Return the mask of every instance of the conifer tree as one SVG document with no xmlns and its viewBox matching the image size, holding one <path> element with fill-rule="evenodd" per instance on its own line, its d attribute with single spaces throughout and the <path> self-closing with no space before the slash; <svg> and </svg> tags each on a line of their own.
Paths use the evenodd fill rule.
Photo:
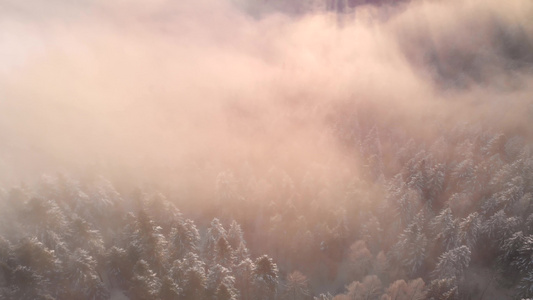
<svg viewBox="0 0 533 300">
<path fill-rule="evenodd" d="M 434 271 L 434 274 L 436 278 L 442 279 L 455 277 L 456 278 L 462 278 L 465 271 L 468 267 L 470 263 L 470 259 L 471 253 L 468 247 L 463 245 L 454 249 L 450 250 L 446 252 L 440 256 L 436 267 Z"/>
<path fill-rule="evenodd" d="M 283 294 L 284 299 L 291 300 L 304 300 L 310 298 L 310 291 L 308 285 L 308 281 L 305 275 L 298 271 L 295 271 L 289 274 L 288 274 L 286 279 L 285 288 Z"/>
<path fill-rule="evenodd" d="M 273 261 L 273 260 L 266 255 L 263 255 L 255 260 L 254 267 L 252 272 L 253 276 L 254 291 L 255 299 L 272 299 L 276 296 L 278 281 L 278 270 L 277 266 Z"/>
</svg>

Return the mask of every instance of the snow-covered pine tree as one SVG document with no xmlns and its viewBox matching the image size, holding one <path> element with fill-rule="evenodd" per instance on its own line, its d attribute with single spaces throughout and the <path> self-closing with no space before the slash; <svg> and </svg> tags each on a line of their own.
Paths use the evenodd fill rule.
<svg viewBox="0 0 533 300">
<path fill-rule="evenodd" d="M 253 291 L 253 285 L 255 264 L 253 262 L 250 258 L 246 258 L 234 267 L 234 272 L 236 279 L 235 286 L 240 292 L 241 299 L 246 300 L 252 299 Z"/>
<path fill-rule="evenodd" d="M 180 259 L 186 254 L 190 252 L 195 253 L 199 253 L 200 236 L 199 232 L 192 220 L 188 219 L 183 222 L 179 222 L 175 223 L 170 232 L 169 237 L 168 252 L 170 261 Z"/>
<path fill-rule="evenodd" d="M 170 300 L 179 299 L 182 292 L 182 290 L 174 280 L 169 276 L 165 276 L 161 281 L 161 287 L 159 293 L 159 297 L 163 300 Z"/>
<path fill-rule="evenodd" d="M 458 220 L 454 218 L 450 207 L 443 210 L 432 220 L 431 225 L 433 235 L 437 241 L 444 251 L 450 250 L 456 247 L 458 242 L 457 233 L 458 235 L 459 224 Z"/>
<path fill-rule="evenodd" d="M 488 218 L 488 220 L 482 224 L 482 231 L 494 245 L 494 246 L 499 247 L 510 237 L 517 228 L 519 224 L 519 219 L 516 217 L 508 217 L 503 209 L 492 216 Z"/>
<path fill-rule="evenodd" d="M 226 231 L 221 223 L 218 218 L 214 218 L 211 222 L 210 226 L 207 230 L 203 247 L 203 253 L 206 258 L 208 258 L 208 262 L 212 262 L 214 258 L 216 245 L 221 237 L 227 238 L 227 234 Z"/>
<path fill-rule="evenodd" d="M 233 288 L 235 283 L 235 279 L 232 275 L 231 270 L 219 264 L 215 264 L 210 267 L 208 271 L 206 284 L 207 292 L 208 297 L 211 297 L 215 295 L 218 288 L 221 284 L 225 284 L 228 288 L 229 287 Z"/>
<path fill-rule="evenodd" d="M 471 255 L 470 249 L 464 245 L 451 250 L 446 252 L 440 256 L 436 267 L 433 273 L 434 277 L 438 279 L 452 278 L 454 277 L 459 279 L 463 276 L 465 271 L 468 267 L 470 263 Z"/>
<path fill-rule="evenodd" d="M 424 299 L 431 300 L 459 300 L 459 293 L 457 285 L 457 281 L 455 277 L 450 278 L 432 280 L 427 290 L 426 298 Z"/>
<path fill-rule="evenodd" d="M 423 265 L 427 255 L 428 240 L 423 230 L 424 218 L 422 214 L 419 214 L 415 219 L 404 231 L 400 236 L 398 242 L 393 247 L 390 253 L 391 260 L 394 262 L 399 263 L 402 268 L 412 277 L 414 277 Z"/>
<path fill-rule="evenodd" d="M 277 266 L 269 256 L 263 255 L 255 260 L 253 272 L 254 296 L 253 298 L 263 300 L 272 299 L 276 296 L 278 281 L 278 270 Z"/>
<path fill-rule="evenodd" d="M 149 264 L 143 260 L 139 260 L 133 268 L 133 274 L 129 291 L 129 295 L 130 299 L 135 300 L 148 300 L 156 298 L 158 296 L 161 286 L 161 280 L 157 276 L 150 268 Z"/>
<path fill-rule="evenodd" d="M 459 231 L 458 235 L 460 244 L 466 245 L 469 249 L 473 249 L 475 246 L 482 229 L 482 222 L 481 218 L 477 212 L 473 212 L 465 218 L 459 223 Z"/>
</svg>

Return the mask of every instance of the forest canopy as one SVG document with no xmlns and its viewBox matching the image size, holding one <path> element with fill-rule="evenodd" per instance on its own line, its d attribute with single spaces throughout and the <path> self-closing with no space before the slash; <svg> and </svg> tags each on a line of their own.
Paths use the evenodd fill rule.
<svg viewBox="0 0 533 300">
<path fill-rule="evenodd" d="M 533 4 L 529 1 L 434 0 L 388 1 L 316 0 L 302 1 L 230 0 L 38 1 L 0 0 L 0 299 L 311 299 L 324 300 L 363 299 L 525 299 L 533 296 Z"/>
</svg>

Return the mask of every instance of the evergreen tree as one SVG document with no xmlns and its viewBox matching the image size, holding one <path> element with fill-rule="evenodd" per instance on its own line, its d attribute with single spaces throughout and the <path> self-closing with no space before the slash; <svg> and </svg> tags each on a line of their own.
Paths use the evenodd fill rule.
<svg viewBox="0 0 533 300">
<path fill-rule="evenodd" d="M 363 299 L 374 300 L 378 300 L 382 294 L 382 284 L 378 277 L 374 275 L 370 275 L 365 277 L 362 282 L 356 281 L 347 286 L 347 293 L 348 299 L 363 300 Z"/>
<path fill-rule="evenodd" d="M 228 242 L 225 237 L 220 237 L 215 245 L 214 252 L 214 257 L 213 262 L 217 264 L 219 264 L 228 268 L 231 268 L 235 259 L 233 250 Z"/>
<path fill-rule="evenodd" d="M 240 225 L 234 220 L 230 223 L 230 225 L 227 234 L 227 240 L 232 248 L 236 249 L 242 244 L 246 245 L 244 240 L 243 233 L 243 232 Z"/>
<path fill-rule="evenodd" d="M 529 272 L 531 273 L 526 274 L 520 281 L 517 288 L 517 296 L 523 299 L 533 297 L 533 272 Z"/>
<path fill-rule="evenodd" d="M 371 271 L 373 257 L 371 253 L 366 246 L 366 243 L 361 240 L 354 243 L 350 248 L 349 257 L 349 261 L 351 265 L 352 272 L 356 280 L 362 279 L 365 276 Z"/>
<path fill-rule="evenodd" d="M 459 227 L 459 239 L 463 245 L 466 245 L 469 249 L 473 249 L 475 246 L 482 229 L 481 224 L 482 224 L 481 219 L 478 213 L 474 212 L 469 215 L 460 222 Z"/>
<path fill-rule="evenodd" d="M 249 258 L 250 257 L 248 248 L 247 248 L 245 244 L 241 242 L 235 250 L 233 254 L 235 263 L 236 262 L 240 262 Z"/>
<path fill-rule="evenodd" d="M 252 300 L 254 274 L 255 266 L 251 259 L 247 258 L 236 265 L 234 269 L 234 273 L 236 278 L 235 287 L 239 290 L 240 294 L 242 300 Z"/>
<path fill-rule="evenodd" d="M 55 201 L 42 199 L 43 198 L 31 198 L 26 205 L 23 214 L 23 224 L 25 224 L 29 233 L 34 235 L 42 242 L 50 246 L 52 242 L 49 237 L 49 233 L 63 233 L 67 232 L 67 221 L 62 211 L 57 205 Z"/>
<path fill-rule="evenodd" d="M 7 265 L 12 265 L 16 264 L 15 258 L 16 259 L 15 255 L 14 248 L 10 241 L 6 239 L 2 236 L 0 236 L 0 261 L 1 263 L 5 263 Z"/>
<path fill-rule="evenodd" d="M 173 300 L 180 299 L 180 295 L 182 292 L 182 290 L 175 282 L 170 276 L 165 276 L 162 280 L 161 289 L 160 287 L 159 297 L 163 300 Z"/>
<path fill-rule="evenodd" d="M 334 297 L 329 293 L 323 294 L 323 293 L 318 296 L 313 298 L 315 299 L 313 300 L 332 300 Z"/>
<path fill-rule="evenodd" d="M 106 255 L 106 262 L 107 272 L 110 278 L 112 287 L 113 286 L 117 285 L 122 288 L 126 288 L 127 284 L 130 280 L 133 275 L 133 268 L 127 254 L 126 250 L 113 246 L 108 251 Z"/>
<path fill-rule="evenodd" d="M 457 285 L 456 278 L 452 277 L 452 278 L 439 279 L 433 280 L 430 284 L 427 292 L 426 299 L 431 300 L 459 300 L 458 288 Z"/>
<path fill-rule="evenodd" d="M 183 218 L 182 214 L 177 207 L 166 198 L 163 194 L 159 193 L 155 193 L 154 195 L 150 196 L 146 202 L 146 210 L 151 219 L 157 220 L 157 223 L 161 225 L 165 233 L 168 233 L 172 225 L 177 223 L 181 223 Z"/>
<path fill-rule="evenodd" d="M 392 283 L 387 289 L 385 293 L 381 298 L 383 300 L 424 300 L 426 295 L 425 290 L 425 284 L 423 280 L 419 278 L 415 280 L 410 281 L 407 283 L 403 280 L 398 280 Z"/>
<path fill-rule="evenodd" d="M 415 276 L 422 266 L 423 265 L 427 255 L 427 249 L 428 241 L 423 231 L 422 224 L 424 223 L 422 215 L 419 215 L 413 223 L 408 226 L 400 236 L 398 242 L 396 243 L 391 251 L 392 260 L 399 263 L 411 276 Z"/>
<path fill-rule="evenodd" d="M 202 300 L 206 299 L 206 295 L 207 281 L 206 276 L 204 270 L 196 267 L 186 269 L 184 276 L 183 291 L 183 300 Z"/>
<path fill-rule="evenodd" d="M 204 255 L 209 258 L 210 263 L 214 258 L 216 245 L 220 238 L 227 238 L 226 231 L 218 219 L 214 218 L 211 223 L 209 229 L 208 227 L 207 233 L 205 238 L 205 242 L 203 250 Z"/>
<path fill-rule="evenodd" d="M 149 264 L 151 268 L 160 273 L 161 273 L 164 268 L 164 264 L 166 260 L 167 252 L 166 253 L 167 246 L 167 242 L 164 236 L 161 232 L 162 228 L 156 225 L 149 217 L 145 211 L 140 211 L 137 216 L 135 223 L 135 229 L 131 237 L 132 243 L 129 245 L 133 247 L 139 252 L 141 258 L 145 260 Z"/>
<path fill-rule="evenodd" d="M 435 238 L 445 252 L 456 247 L 458 242 L 457 236 L 459 228 L 459 223 L 453 216 L 450 208 L 446 208 L 438 215 L 433 219 L 432 223 L 432 227 Z"/>
<path fill-rule="evenodd" d="M 93 276 L 88 277 L 87 280 L 87 284 L 83 289 L 83 294 L 85 295 L 86 299 L 93 300 L 106 300 L 110 298 L 110 293 L 108 289 L 98 276 Z"/>
<path fill-rule="evenodd" d="M 528 235 L 530 236 L 523 237 L 519 240 L 515 241 L 522 243 L 518 249 L 518 254 L 516 258 L 513 262 L 514 266 L 515 264 L 522 274 L 527 274 L 533 270 L 533 260 L 530 258 L 533 257 L 533 235 Z M 513 244 L 508 246 L 514 246 Z"/>
<path fill-rule="evenodd" d="M 232 287 L 228 286 L 229 285 L 223 282 L 218 287 L 215 294 L 215 299 L 220 300 L 238 300 L 237 295 Z"/>
<path fill-rule="evenodd" d="M 436 278 L 442 279 L 455 277 L 456 278 L 462 278 L 465 271 L 469 266 L 471 253 L 469 248 L 463 245 L 454 249 L 450 250 L 446 252 L 440 256 L 436 267 L 434 271 L 434 274 Z"/>
<path fill-rule="evenodd" d="M 276 296 L 278 281 L 278 270 L 277 266 L 273 261 L 273 260 L 266 255 L 263 255 L 255 260 L 254 267 L 252 272 L 253 276 L 254 291 L 255 299 L 272 299 Z"/>
<path fill-rule="evenodd" d="M 231 270 L 228 269 L 218 264 L 217 264 L 210 267 L 208 271 L 207 278 L 207 294 L 210 296 L 216 294 L 217 289 L 221 284 L 225 284 L 227 288 L 228 287 L 233 287 L 235 282 L 235 278 L 231 274 Z"/>
<path fill-rule="evenodd" d="M 88 222 L 79 217 L 80 216 L 75 215 L 70 223 L 69 228 L 69 233 L 68 240 L 70 249 L 75 249 L 79 248 L 88 251 L 88 253 L 94 257 L 98 257 L 104 254 L 104 244 L 103 239 L 101 235 L 98 230 L 93 230 Z"/>
<path fill-rule="evenodd" d="M 96 270 L 97 264 L 95 260 L 89 255 L 87 251 L 78 248 L 71 256 L 67 264 L 64 272 L 70 289 L 69 293 L 71 297 L 79 299 L 106 299 L 109 297 L 109 293 L 103 283 L 99 275 Z"/>
<path fill-rule="evenodd" d="M 300 271 L 295 271 L 287 275 L 285 286 L 285 291 L 284 289 L 283 295 L 284 299 L 291 300 L 304 300 L 310 298 L 310 291 L 308 285 L 308 281 L 306 277 Z"/>
<path fill-rule="evenodd" d="M 512 236 L 505 240 L 501 247 L 501 253 L 498 259 L 499 264 L 502 269 L 508 274 L 517 274 L 518 272 L 519 263 L 518 259 L 520 254 L 519 250 L 525 242 L 525 236 L 520 230 L 519 232 L 515 232 Z"/>
<path fill-rule="evenodd" d="M 15 254 L 17 258 L 17 262 L 22 265 L 30 268 L 35 271 L 40 275 L 45 276 L 50 279 L 57 277 L 62 270 L 61 262 L 58 260 L 54 252 L 45 247 L 43 243 L 39 242 L 36 237 L 25 238 L 19 242 L 15 249 Z"/>
<path fill-rule="evenodd" d="M 50 283 L 47 279 L 41 276 L 31 269 L 31 268 L 23 266 L 19 266 L 14 269 L 10 277 L 9 282 L 11 289 L 8 293 L 12 299 L 29 300 L 37 299 L 41 300 L 48 299 L 53 299 L 48 292 L 47 289 Z"/>
<path fill-rule="evenodd" d="M 169 237 L 169 252 L 170 260 L 173 261 L 177 259 L 181 259 L 184 255 L 190 252 L 194 253 L 198 253 L 199 249 L 200 237 L 198 230 L 194 224 L 195 223 L 191 220 L 188 219 L 183 222 L 177 222 L 170 232 Z"/>
<path fill-rule="evenodd" d="M 161 281 L 151 269 L 150 271 L 149 264 L 143 260 L 139 260 L 133 268 L 133 274 L 131 282 L 131 286 L 129 290 L 129 294 L 131 299 L 140 300 L 148 300 L 156 298 L 159 294 L 161 286 Z"/>
<path fill-rule="evenodd" d="M 206 278 L 205 269 L 205 264 L 196 253 L 189 252 L 182 259 L 178 261 L 174 261 L 173 265 L 170 272 L 172 277 L 179 286 L 185 289 L 186 279 L 186 274 L 189 269 L 194 269 L 203 274 L 202 276 Z"/>
<path fill-rule="evenodd" d="M 502 245 L 512 234 L 519 225 L 519 219 L 515 217 L 507 217 L 503 209 L 498 212 L 490 217 L 487 221 L 483 223 L 482 229 L 485 235 L 498 247 Z"/>
</svg>

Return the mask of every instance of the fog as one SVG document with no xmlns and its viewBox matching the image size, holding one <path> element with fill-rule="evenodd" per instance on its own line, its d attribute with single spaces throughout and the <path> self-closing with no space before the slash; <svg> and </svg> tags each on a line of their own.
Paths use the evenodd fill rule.
<svg viewBox="0 0 533 300">
<path fill-rule="evenodd" d="M 521 145 L 530 145 L 533 134 L 533 2 L 525 0 L 505 2 L 493 0 L 407 1 L 353 1 L 165 0 L 112 0 L 74 1 L 0 0 L 0 188 L 39 182 L 44 174 L 62 173 L 76 178 L 103 175 L 120 188 L 129 190 L 138 185 L 157 185 L 161 190 L 183 193 L 177 198 L 209 201 L 216 196 L 219 174 L 234 174 L 240 180 L 270 175 L 275 168 L 298 183 L 310 176 L 329 189 L 362 178 L 373 183 L 360 189 L 379 197 L 387 189 L 384 182 L 402 166 L 391 158 L 398 150 L 393 144 L 376 146 L 383 161 L 382 175 L 368 176 L 368 155 L 361 145 L 366 134 L 376 129 L 392 141 L 409 140 L 428 146 L 461 125 L 520 138 Z M 243 195 L 258 201 L 271 201 L 258 191 Z M 297 189 L 300 198 L 306 193 Z"/>
<path fill-rule="evenodd" d="M 56 1 L 44 4 L 37 1 L 2 1 L 1 66 L 3 163 L 13 179 L 63 166 L 85 165 L 100 162 L 140 167 L 144 164 L 174 166 L 198 157 L 213 159 L 245 159 L 252 155 L 261 160 L 274 160 L 283 153 L 298 160 L 312 160 L 324 154 L 309 145 L 329 137 L 323 115 L 338 103 L 371 102 L 384 107 L 393 106 L 408 119 L 447 108 L 455 113 L 468 109 L 467 115 L 484 109 L 488 102 L 504 102 L 507 110 L 528 100 L 532 57 L 531 4 L 524 0 L 502 5 L 496 1 L 418 2 L 381 7 L 363 6 L 340 18 L 331 13 L 311 13 L 293 17 L 280 11 L 257 16 L 249 15 L 234 3 L 206 1 L 135 1 L 88 1 L 75 4 Z M 321 151 L 337 157 L 335 146 L 328 142 L 321 142 Z M 478 103 L 466 108 L 453 102 Z"/>
</svg>

